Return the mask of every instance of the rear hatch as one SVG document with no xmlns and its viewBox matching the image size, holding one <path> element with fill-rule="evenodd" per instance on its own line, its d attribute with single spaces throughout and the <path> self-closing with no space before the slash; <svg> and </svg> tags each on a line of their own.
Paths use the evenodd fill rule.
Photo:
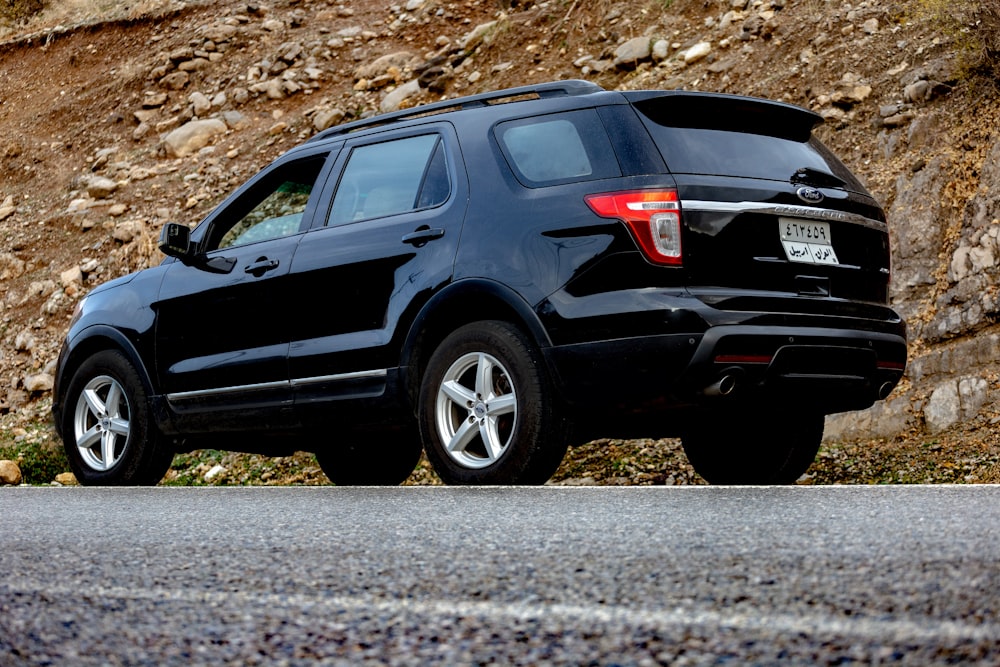
<svg viewBox="0 0 1000 667">
<path fill-rule="evenodd" d="M 682 260 L 687 282 L 694 293 L 722 308 L 741 310 L 782 310 L 777 303 L 766 305 L 761 301 L 796 297 L 796 310 L 812 300 L 815 309 L 833 314 L 858 315 L 864 304 L 887 304 L 890 262 L 889 241 L 883 210 L 846 167 L 810 133 L 822 119 L 812 112 L 786 104 L 732 96 L 676 91 L 638 91 L 624 94 L 633 105 L 676 181 L 682 220 Z"/>
</svg>

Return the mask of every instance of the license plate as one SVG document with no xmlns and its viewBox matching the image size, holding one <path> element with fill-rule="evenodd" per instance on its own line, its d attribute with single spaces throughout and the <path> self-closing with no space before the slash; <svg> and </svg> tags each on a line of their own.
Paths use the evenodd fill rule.
<svg viewBox="0 0 1000 667">
<path fill-rule="evenodd" d="M 827 264 L 838 265 L 839 261 L 833 249 L 830 223 L 790 218 L 779 218 L 779 234 L 787 259 L 794 262 L 817 264 Z"/>
</svg>

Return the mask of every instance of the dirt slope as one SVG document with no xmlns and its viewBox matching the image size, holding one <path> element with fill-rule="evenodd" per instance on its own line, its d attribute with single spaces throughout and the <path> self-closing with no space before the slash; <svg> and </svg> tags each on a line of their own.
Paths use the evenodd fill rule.
<svg viewBox="0 0 1000 667">
<path fill-rule="evenodd" d="M 327 123 L 377 113 L 392 93 L 418 77 L 422 85 L 403 105 L 560 78 L 588 78 L 608 88 L 690 88 L 770 97 L 813 108 L 829 119 L 821 135 L 889 206 L 897 175 L 914 170 L 913 154 L 886 150 L 886 130 L 912 121 L 915 108 L 933 108 L 941 131 L 960 140 L 952 149 L 974 168 L 981 141 L 996 125 L 998 105 L 989 92 L 961 80 L 954 55 L 956 43 L 913 3 L 865 0 L 855 5 L 805 0 L 652 0 L 646 2 L 486 0 L 199 2 L 145 1 L 108 10 L 82 0 L 51 1 L 47 10 L 24 25 L 5 27 L 0 52 L 0 275 L 3 325 L 0 334 L 0 409 L 4 431 L 22 436 L 47 418 L 53 363 L 75 303 L 92 285 L 159 261 L 154 241 L 164 221 L 196 222 L 237 185 L 262 166 Z M 179 157 L 164 146 L 164 136 L 195 117 L 225 117 L 228 129 L 203 148 Z M 998 443 L 988 427 L 974 455 L 995 464 Z M 378 58 L 403 51 L 409 55 L 386 66 Z M 910 100 L 911 87 L 924 82 L 920 99 Z"/>
</svg>

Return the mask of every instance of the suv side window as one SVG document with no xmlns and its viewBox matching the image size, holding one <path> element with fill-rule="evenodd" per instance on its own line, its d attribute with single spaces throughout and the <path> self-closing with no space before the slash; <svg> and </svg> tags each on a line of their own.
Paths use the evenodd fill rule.
<svg viewBox="0 0 1000 667">
<path fill-rule="evenodd" d="M 429 134 L 355 147 L 349 157 L 335 195 L 328 224 L 336 225 L 434 207 L 444 203 L 450 194 L 451 185 L 442 140 L 438 134 Z"/>
<path fill-rule="evenodd" d="M 495 135 L 508 162 L 519 180 L 528 187 L 535 187 L 621 176 L 621 171 L 602 123 L 594 110 L 582 110 L 499 123 L 495 130 Z"/>
<path fill-rule="evenodd" d="M 257 182 L 245 193 L 230 205 L 216 221 L 207 243 L 206 251 L 240 246 L 273 239 L 297 233 L 302 226 L 303 218 L 309 199 L 326 159 L 326 154 L 294 161 L 277 167 Z"/>
</svg>

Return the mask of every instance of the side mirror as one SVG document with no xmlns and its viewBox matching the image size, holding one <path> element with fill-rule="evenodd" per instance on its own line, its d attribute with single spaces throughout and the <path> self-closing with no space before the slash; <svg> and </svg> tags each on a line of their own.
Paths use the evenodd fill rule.
<svg viewBox="0 0 1000 667">
<path fill-rule="evenodd" d="M 201 254 L 195 254 L 192 248 L 190 230 L 186 225 L 175 223 L 167 223 L 161 231 L 158 246 L 161 252 L 168 256 L 177 258 L 184 264 L 213 273 L 226 274 L 231 273 L 237 262 L 236 258 L 219 256 L 208 258 Z"/>
<path fill-rule="evenodd" d="M 161 252 L 168 256 L 174 257 L 183 260 L 189 259 L 191 248 L 190 233 L 190 229 L 185 225 L 177 223 L 168 223 L 162 228 L 160 236 L 158 246 Z"/>
</svg>

